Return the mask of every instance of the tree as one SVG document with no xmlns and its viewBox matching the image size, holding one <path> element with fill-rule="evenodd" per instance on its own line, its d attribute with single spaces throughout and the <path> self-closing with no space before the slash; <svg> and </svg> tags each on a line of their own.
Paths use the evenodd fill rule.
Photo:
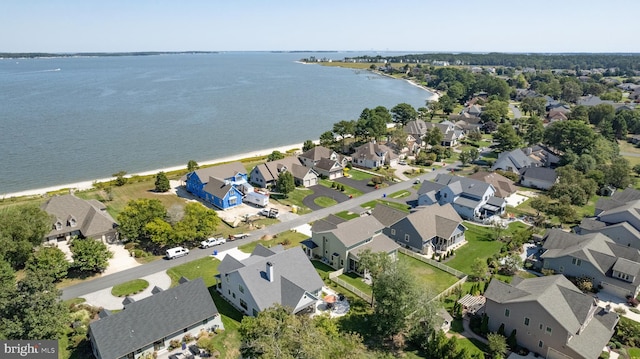
<svg viewBox="0 0 640 359">
<path fill-rule="evenodd" d="M 269 162 L 279 160 L 285 158 L 285 155 L 279 151 L 276 150 L 267 156 L 267 162 Z"/>
<path fill-rule="evenodd" d="M 507 339 L 506 338 L 506 343 L 511 350 L 514 351 L 517 347 L 516 329 L 513 329 L 511 333 Z"/>
<path fill-rule="evenodd" d="M 580 97 L 583 93 L 582 85 L 576 81 L 565 81 L 562 87 L 561 99 L 567 102 L 576 103 Z"/>
<path fill-rule="evenodd" d="M 507 350 L 506 338 L 502 335 L 493 333 L 489 333 L 487 336 L 490 356 L 495 359 L 500 359 L 504 358 L 505 354 L 506 354 Z"/>
<path fill-rule="evenodd" d="M 316 146 L 314 142 L 311 140 L 305 140 L 303 144 L 302 150 L 303 152 L 307 152 L 308 151 Z"/>
<path fill-rule="evenodd" d="M 10 339 L 52 340 L 61 338 L 69 324 L 70 320 L 67 306 L 60 299 L 60 291 L 54 286 L 52 278 L 45 276 L 40 276 L 30 273 L 18 283 L 14 298 L 4 311 L 10 315 L 0 317 L 0 337 Z"/>
<path fill-rule="evenodd" d="M 451 114 L 454 111 L 455 107 L 455 102 L 451 97 L 446 94 L 445 94 L 441 96 L 440 97 L 438 101 L 440 103 L 442 111 L 447 115 Z"/>
<path fill-rule="evenodd" d="M 207 238 L 213 234 L 220 223 L 220 219 L 218 216 L 216 211 L 210 209 L 198 202 L 192 202 L 185 205 L 185 213 L 182 220 L 175 225 L 176 236 L 182 239 L 179 243 L 186 241 L 200 241 Z M 186 233 L 186 235 L 180 235 L 181 232 Z"/>
<path fill-rule="evenodd" d="M 488 266 L 486 261 L 481 258 L 475 258 L 471 265 L 471 273 L 473 277 L 477 280 L 484 280 L 488 271 Z"/>
<path fill-rule="evenodd" d="M 119 213 L 117 217 L 119 225 L 118 229 L 120 233 L 125 239 L 133 241 L 140 241 L 148 239 L 148 234 L 145 228 L 146 224 L 157 218 L 164 219 L 167 214 L 166 210 L 162 203 L 156 199 L 139 199 L 129 201 L 123 210 Z"/>
<path fill-rule="evenodd" d="M 13 302 L 15 298 L 15 293 L 17 289 L 16 284 L 16 278 L 15 273 L 10 263 L 0 258 L 0 318 L 9 318 L 9 314 L 6 310 L 11 302 Z M 0 339 L 4 337 L 2 334 L 3 332 L 0 325 Z M 2 325 L 2 319 L 0 319 L 0 323 Z"/>
<path fill-rule="evenodd" d="M 579 156 L 586 152 L 592 153 L 597 141 L 597 137 L 593 130 L 585 122 L 574 120 L 555 122 L 546 127 L 544 134 L 544 143 L 553 147 L 562 152 L 571 152 Z"/>
<path fill-rule="evenodd" d="M 52 278 L 54 282 L 66 277 L 70 264 L 66 258 L 65 254 L 59 248 L 43 246 L 37 249 L 27 262 L 25 268 L 30 273 L 40 276 L 46 276 Z"/>
<path fill-rule="evenodd" d="M 493 137 L 497 143 L 496 147 L 502 152 L 506 152 L 520 147 L 522 143 L 521 138 L 517 134 L 515 130 L 509 123 L 504 123 L 499 125 L 496 132 Z"/>
<path fill-rule="evenodd" d="M 519 254 L 513 253 L 504 258 L 504 263 L 501 268 L 501 273 L 508 275 L 513 275 L 519 271 L 523 264 L 523 261 Z"/>
<path fill-rule="evenodd" d="M 635 165 L 632 169 L 635 174 L 639 176 L 640 176 L 640 164 L 636 164 L 638 165 Z"/>
<path fill-rule="evenodd" d="M 11 264 L 14 269 L 18 269 L 22 267 L 31 254 L 34 247 L 41 244 L 45 235 L 49 232 L 53 221 L 45 211 L 34 205 L 20 205 L 22 206 L 8 207 L 0 212 L 0 258 L 3 258 Z"/>
<path fill-rule="evenodd" d="M 368 276 L 371 282 L 372 293 L 378 277 L 381 273 L 391 266 L 392 260 L 386 252 L 373 252 L 369 249 L 364 249 L 359 256 L 360 258 L 358 262 L 358 271 L 362 271 L 362 274 L 366 279 Z M 374 299 L 372 295 L 371 306 L 374 306 Z"/>
<path fill-rule="evenodd" d="M 276 183 L 275 187 L 277 192 L 282 193 L 285 197 L 289 197 L 287 195 L 295 189 L 295 184 L 293 176 L 289 171 L 285 171 L 280 174 Z"/>
<path fill-rule="evenodd" d="M 593 106 L 588 109 L 588 118 L 590 123 L 597 126 L 602 122 L 608 122 L 610 123 L 613 119 L 615 115 L 615 110 L 613 106 L 609 104 L 603 103 L 605 104 L 600 104 Z"/>
<path fill-rule="evenodd" d="M 482 133 L 478 131 L 471 131 L 472 132 L 468 133 L 467 138 L 469 141 L 475 142 L 478 142 L 482 140 Z"/>
<path fill-rule="evenodd" d="M 393 122 L 400 124 L 404 126 L 410 121 L 414 120 L 417 116 L 417 112 L 414 107 L 409 104 L 405 103 L 400 103 L 392 108 L 390 111 L 393 118 Z"/>
<path fill-rule="evenodd" d="M 116 178 L 115 181 L 115 185 L 118 186 L 122 186 L 126 184 L 128 180 L 125 176 L 127 173 L 128 172 L 122 170 L 111 175 Z"/>
<path fill-rule="evenodd" d="M 444 138 L 444 136 L 439 128 L 435 126 L 433 126 L 433 127 L 427 130 L 424 136 L 424 141 L 428 144 L 432 146 L 439 145 L 441 144 Z"/>
<path fill-rule="evenodd" d="M 542 121 L 539 117 L 535 116 L 531 116 L 526 122 L 525 127 L 525 133 L 523 138 L 529 145 L 533 145 L 542 142 L 544 135 L 544 125 Z"/>
<path fill-rule="evenodd" d="M 496 122 L 500 122 L 507 117 L 508 113 L 508 102 L 504 101 L 496 100 L 492 100 L 487 103 L 484 107 L 480 116 L 483 121 L 486 122 L 491 121 Z"/>
<path fill-rule="evenodd" d="M 434 115 L 438 112 L 443 110 L 443 106 L 442 105 L 439 101 L 427 100 L 426 104 L 427 106 L 428 112 L 429 110 L 430 119 L 433 120 Z"/>
<path fill-rule="evenodd" d="M 319 142 L 320 146 L 326 147 L 328 148 L 332 148 L 335 143 L 335 139 L 333 133 L 330 131 L 325 131 L 320 135 Z"/>
<path fill-rule="evenodd" d="M 628 160 L 622 157 L 618 157 L 609 164 L 604 171 L 605 175 L 605 182 L 610 185 L 614 186 L 621 189 L 628 187 L 631 183 L 631 178 L 629 174 L 631 170 L 630 165 Z"/>
<path fill-rule="evenodd" d="M 109 259 L 113 257 L 113 254 L 103 242 L 91 239 L 74 239 L 71 244 L 71 249 L 73 261 L 73 266 L 82 271 L 103 272 L 108 266 Z"/>
<path fill-rule="evenodd" d="M 189 160 L 187 164 L 187 172 L 192 172 L 198 169 L 199 169 L 199 167 L 198 163 L 194 160 Z"/>
<path fill-rule="evenodd" d="M 154 218 L 153 220 L 145 225 L 145 230 L 148 234 L 152 242 L 160 246 L 165 246 L 169 244 L 176 244 L 180 242 L 174 242 L 175 237 L 172 225 L 160 218 Z"/>
<path fill-rule="evenodd" d="M 530 200 L 529 203 L 530 206 L 537 211 L 536 217 L 540 215 L 540 212 L 546 212 L 548 208 L 550 202 L 549 197 L 542 195 L 538 195 Z"/>
<path fill-rule="evenodd" d="M 170 183 L 169 180 L 166 175 L 163 171 L 161 171 L 157 173 L 155 180 L 155 191 L 163 193 L 169 191 L 170 187 Z"/>
<path fill-rule="evenodd" d="M 574 107 L 573 107 L 570 113 L 568 113 L 567 118 L 570 120 L 576 120 L 581 121 L 587 123 L 589 122 L 589 108 L 583 105 L 578 105 Z"/>
<path fill-rule="evenodd" d="M 402 128 L 398 127 L 392 130 L 390 134 L 390 142 L 391 142 L 396 145 L 397 149 L 402 149 L 406 147 L 407 145 L 407 134 Z"/>
<path fill-rule="evenodd" d="M 341 333 L 334 322 L 323 316 L 312 318 L 308 316 L 300 316 L 292 314 L 290 309 L 279 305 L 260 312 L 256 317 L 244 316 L 238 330 L 241 342 L 240 351 L 241 356 L 245 358 L 317 358 L 319 353 L 323 353 L 321 357 L 361 357 L 366 350 L 359 335 Z"/>
<path fill-rule="evenodd" d="M 477 159 L 478 150 L 474 148 L 467 150 L 463 150 L 459 155 L 459 161 L 463 164 L 461 165 L 465 166 L 469 163 L 470 163 Z"/>
<path fill-rule="evenodd" d="M 546 109 L 546 102 L 544 97 L 525 97 L 521 102 L 520 107 L 525 114 L 541 116 L 545 115 Z"/>
</svg>

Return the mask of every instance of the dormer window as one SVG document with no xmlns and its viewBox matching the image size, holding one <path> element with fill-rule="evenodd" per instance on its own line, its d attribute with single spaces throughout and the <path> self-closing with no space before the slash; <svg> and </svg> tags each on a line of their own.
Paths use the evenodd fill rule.
<svg viewBox="0 0 640 359">
<path fill-rule="evenodd" d="M 57 230 L 61 230 L 62 228 L 62 223 L 59 221 L 58 221 L 54 224 L 54 228 Z"/>
<path fill-rule="evenodd" d="M 74 227 L 76 227 L 77 223 L 75 219 L 76 218 L 70 218 L 68 222 L 69 226 Z"/>
</svg>

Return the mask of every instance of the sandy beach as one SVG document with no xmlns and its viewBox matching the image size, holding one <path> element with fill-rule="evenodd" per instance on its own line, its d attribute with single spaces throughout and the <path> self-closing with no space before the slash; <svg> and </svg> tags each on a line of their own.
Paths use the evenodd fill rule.
<svg viewBox="0 0 640 359">
<path fill-rule="evenodd" d="M 93 188 L 93 184 L 99 182 L 106 182 L 115 179 L 114 177 L 107 177 L 93 180 L 53 186 L 4 194 L 0 194 L 0 198 L 8 198 L 30 196 L 42 196 L 49 192 L 58 191 L 64 189 L 72 189 L 76 191 L 81 191 Z M 302 149 L 303 143 L 294 144 L 271 148 L 258 150 L 201 162 L 197 163 L 201 166 L 227 162 L 236 161 L 243 159 L 255 157 L 265 156 L 275 151 L 285 152 L 292 149 Z M 154 175 L 161 171 L 168 172 L 174 171 L 186 168 L 186 163 L 182 165 L 159 169 L 136 173 L 128 174 L 125 177 Z"/>
</svg>

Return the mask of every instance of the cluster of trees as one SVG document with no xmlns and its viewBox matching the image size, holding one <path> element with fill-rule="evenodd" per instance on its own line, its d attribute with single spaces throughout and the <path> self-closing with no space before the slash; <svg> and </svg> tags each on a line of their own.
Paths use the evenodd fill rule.
<svg viewBox="0 0 640 359">
<path fill-rule="evenodd" d="M 119 232 L 125 239 L 142 245 L 151 247 L 183 244 L 189 242 L 198 242 L 212 235 L 220 222 L 216 212 L 196 202 L 187 203 L 184 208 L 180 207 L 173 207 L 169 212 L 158 199 L 138 199 L 131 200 L 118 216 Z"/>
<path fill-rule="evenodd" d="M 361 56 L 354 59 L 371 62 L 381 62 L 385 61 L 393 63 L 431 63 L 435 61 L 444 61 L 458 65 L 497 66 L 515 68 L 556 69 L 567 69 L 571 70 L 601 68 L 608 69 L 617 68 L 615 75 L 628 74 L 632 75 L 634 70 L 640 70 L 637 54 L 517 54 L 495 53 L 482 54 L 464 53 L 439 53 L 437 54 L 412 54 L 393 56 Z"/>
</svg>

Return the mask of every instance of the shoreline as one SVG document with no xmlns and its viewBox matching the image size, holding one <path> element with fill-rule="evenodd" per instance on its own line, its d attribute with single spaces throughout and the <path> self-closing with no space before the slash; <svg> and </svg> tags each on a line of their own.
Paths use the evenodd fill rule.
<svg viewBox="0 0 640 359">
<path fill-rule="evenodd" d="M 28 190 L 21 191 L 10 193 L 0 194 L 0 199 L 4 199 L 22 197 L 31 197 L 44 196 L 49 192 L 53 192 L 67 189 L 77 191 L 83 191 L 93 189 L 95 183 L 113 181 L 115 177 L 104 178 L 59 185 Z M 301 149 L 304 143 L 297 143 L 288 145 L 252 151 L 204 161 L 198 163 L 199 166 L 205 166 L 229 162 L 238 161 L 249 158 L 266 156 L 275 151 L 279 151 L 285 154 L 288 150 L 297 149 Z M 129 178 L 133 176 L 143 176 L 154 175 L 161 171 L 166 173 L 183 169 L 186 169 L 186 163 L 183 165 L 175 166 L 135 173 L 128 174 L 124 177 Z"/>
</svg>

